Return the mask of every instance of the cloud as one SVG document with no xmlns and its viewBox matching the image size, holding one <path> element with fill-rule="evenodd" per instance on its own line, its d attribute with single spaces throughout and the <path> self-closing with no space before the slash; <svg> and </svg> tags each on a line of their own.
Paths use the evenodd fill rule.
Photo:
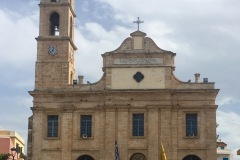
<svg viewBox="0 0 240 160">
<path fill-rule="evenodd" d="M 222 140 L 228 143 L 228 147 L 233 150 L 236 159 L 236 152 L 239 142 L 234 140 L 239 138 L 239 129 L 235 126 L 239 126 L 240 104 L 240 88 L 238 82 L 240 69 L 238 61 L 240 57 L 239 50 L 240 37 L 236 35 L 240 34 L 238 15 L 240 15 L 240 2 L 232 1 L 220 0 L 207 1 L 209 0 L 197 1 L 193 1 L 187 0 L 181 1 L 163 1 L 155 0 L 145 1 L 141 0 L 136 3 L 136 1 L 130 0 L 128 2 L 115 0 L 97 0 L 100 2 L 105 3 L 113 8 L 113 19 L 108 21 L 116 21 L 118 25 L 121 25 L 124 30 L 117 31 L 114 25 L 110 26 L 110 30 L 106 30 L 104 23 L 99 22 L 86 25 L 80 31 L 85 50 L 83 50 L 85 55 L 78 58 L 80 59 L 88 55 L 88 60 L 94 61 L 98 63 L 102 59 L 99 55 L 107 51 L 111 51 L 113 47 L 119 46 L 124 39 L 129 36 L 125 33 L 130 33 L 136 29 L 136 25 L 131 23 L 139 16 L 145 23 L 140 25 L 140 29 L 155 41 L 157 45 L 163 49 L 172 51 L 176 53 L 175 61 L 176 71 L 173 73 L 180 79 L 186 81 L 189 79 L 194 79 L 194 73 L 201 73 L 202 78 L 208 78 L 210 82 L 216 82 L 215 87 L 220 89 L 216 102 L 219 106 L 217 117 L 220 125 L 218 131 Z M 96 75 L 98 75 L 101 64 L 93 64 L 91 72 L 87 72 L 89 64 L 81 64 L 85 71 L 84 73 L 90 79 L 97 80 Z M 124 34 L 125 37 L 117 37 L 115 33 Z M 80 43 L 79 43 L 79 52 L 83 51 Z M 87 32 L 82 31 L 88 28 Z M 89 53 L 89 46 L 92 49 Z M 224 131 L 224 127 L 229 132 Z M 104 40 L 106 43 L 102 43 Z M 233 131 L 236 133 L 231 133 Z"/>
<path fill-rule="evenodd" d="M 36 53 L 36 49 L 33 49 L 36 47 L 36 43 L 33 37 L 34 34 L 37 35 L 38 28 L 37 27 L 36 20 L 38 16 L 38 14 L 30 16 L 24 17 L 16 12 L 0 10 L 0 14 L 1 22 L 0 29 L 5 32 L 0 33 L 2 37 L 5 37 L 0 39 L 1 47 L 2 52 L 0 52 L 0 55 L 3 61 L 4 62 L 0 65 L 13 64 L 10 66 L 14 66 L 18 67 L 22 65 L 22 61 L 26 61 L 30 62 L 37 56 L 33 53 Z M 20 41 L 25 43 L 19 43 Z"/>
<path fill-rule="evenodd" d="M 83 26 L 82 27 L 75 30 L 76 44 L 78 46 L 78 50 L 76 53 L 75 64 L 76 62 L 76 70 L 78 75 L 83 75 L 85 76 L 84 80 L 87 81 L 94 82 L 99 81 L 103 73 L 102 71 L 103 63 L 102 65 L 103 58 L 102 60 L 101 54 L 104 54 L 105 52 L 114 50 L 119 47 L 122 42 L 126 37 L 126 33 L 129 33 L 129 30 L 127 28 L 120 26 L 114 26 L 112 30 L 108 31 L 101 25 L 100 24 L 91 22 L 92 23 L 87 23 Z"/>
<path fill-rule="evenodd" d="M 114 50 L 119 47 L 123 40 L 128 37 L 130 33 L 136 30 L 136 24 L 131 23 L 139 16 L 145 23 L 140 25 L 140 29 L 153 39 L 160 48 L 178 53 L 175 59 L 176 71 L 173 73 L 180 79 L 186 81 L 189 79 L 194 79 L 194 73 L 200 72 L 202 77 L 207 77 L 211 81 L 216 82 L 216 88 L 221 88 L 217 100 L 219 107 L 217 118 L 219 125 L 218 131 L 222 140 L 226 142 L 231 149 L 237 149 L 239 133 L 235 126 L 239 126 L 240 104 L 240 86 L 238 80 L 240 71 L 239 62 L 240 26 L 239 18 L 240 12 L 240 3 L 233 0 L 186 0 L 180 1 L 174 0 L 170 1 L 156 0 L 138 0 L 140 1 L 130 0 L 126 1 L 122 0 L 84 0 L 82 1 L 76 1 L 77 25 L 75 32 L 75 43 L 78 48 L 75 60 L 77 75 L 82 75 L 85 77 L 84 81 L 97 82 L 102 75 L 102 59 L 101 54 Z M 27 118 L 31 115 L 31 111 L 28 107 L 32 106 L 32 100 L 26 91 L 33 90 L 34 84 L 34 74 L 37 48 L 35 39 L 38 35 L 38 24 L 39 18 L 38 7 L 35 1 L 31 1 L 26 5 L 20 5 L 19 10 L 0 8 L 0 15 L 1 23 L 0 27 L 1 33 L 0 44 L 0 56 L 1 60 L 0 67 L 1 77 L 0 81 L 1 121 L 0 126 L 7 129 L 11 129 L 19 131 L 26 139 L 27 131 Z M 19 119 L 25 119 L 25 121 L 19 121 Z M 12 114 L 17 116 L 13 118 Z"/>
<path fill-rule="evenodd" d="M 14 11 L 7 9 L 0 9 L 0 17 L 1 21 L 0 30 L 5 32 L 1 32 L 0 44 L 0 59 L 1 57 L 0 70 L 1 75 L 0 84 L 0 103 L 1 110 L 0 114 L 1 118 L 0 126 L 5 129 L 17 131 L 25 140 L 27 143 L 27 127 L 28 123 L 27 118 L 32 114 L 30 108 L 32 105 L 32 97 L 28 94 L 27 90 L 33 90 L 34 84 L 34 76 L 36 56 L 36 41 L 33 37 L 38 35 L 38 19 L 39 15 L 37 11 L 32 11 L 27 14 L 23 14 L 20 12 Z"/>
<path fill-rule="evenodd" d="M 0 55 L 1 59 L 0 68 L 2 77 L 0 81 L 0 85 L 4 88 L 8 85 L 11 87 L 16 85 L 23 86 L 28 86 L 28 87 L 33 85 L 33 80 L 34 76 L 28 76 L 34 74 L 34 63 L 36 59 L 36 42 L 33 36 L 38 34 L 38 23 L 36 22 L 38 18 L 38 14 L 37 12 L 33 15 L 24 16 L 16 12 L 8 10 L 0 10 L 0 17 L 1 21 L 0 30 L 5 31 L 1 33 L 1 37 L 5 37 L 0 39 L 0 51 L 1 49 Z M 29 79 L 25 77 L 30 77 Z"/>
<path fill-rule="evenodd" d="M 240 149 L 239 145 L 240 143 L 240 131 L 238 126 L 240 126 L 240 115 L 233 112 L 228 112 L 218 111 L 217 114 L 217 122 L 219 125 L 218 129 L 217 127 L 217 132 L 220 136 L 219 139 L 220 139 L 227 144 L 228 144 L 228 148 L 231 149 L 235 157 L 234 158 L 235 160 L 239 160 L 240 158 L 239 156 L 236 156 L 236 150 Z"/>
</svg>

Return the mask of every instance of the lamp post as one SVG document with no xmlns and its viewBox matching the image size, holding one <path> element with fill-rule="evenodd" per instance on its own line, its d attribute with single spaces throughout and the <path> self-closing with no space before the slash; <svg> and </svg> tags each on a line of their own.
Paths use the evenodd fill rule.
<svg viewBox="0 0 240 160">
<path fill-rule="evenodd" d="M 17 149 L 14 147 L 9 150 L 11 150 L 11 154 L 13 158 L 13 160 L 16 160 L 14 158 L 17 153 Z"/>
</svg>

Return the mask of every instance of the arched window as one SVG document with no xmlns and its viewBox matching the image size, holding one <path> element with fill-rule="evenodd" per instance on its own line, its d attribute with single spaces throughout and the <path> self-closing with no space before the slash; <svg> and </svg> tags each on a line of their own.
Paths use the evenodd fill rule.
<svg viewBox="0 0 240 160">
<path fill-rule="evenodd" d="M 94 160 L 94 158 L 88 155 L 83 155 L 78 158 L 76 159 L 79 160 Z"/>
<path fill-rule="evenodd" d="M 198 156 L 194 155 L 187 155 L 187 156 L 182 159 L 184 160 L 201 160 Z"/>
<path fill-rule="evenodd" d="M 147 160 L 145 156 L 143 154 L 139 153 L 136 153 L 132 155 L 130 159 L 131 160 Z"/>
<path fill-rule="evenodd" d="M 55 12 L 51 14 L 50 19 L 50 35 L 58 36 L 59 34 L 59 29 L 60 21 L 60 17 L 58 13 L 56 12 Z"/>
</svg>

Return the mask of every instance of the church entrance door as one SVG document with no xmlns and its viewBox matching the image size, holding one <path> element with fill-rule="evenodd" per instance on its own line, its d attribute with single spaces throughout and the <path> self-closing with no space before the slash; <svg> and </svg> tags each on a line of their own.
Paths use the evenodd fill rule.
<svg viewBox="0 0 240 160">
<path fill-rule="evenodd" d="M 198 156 L 194 155 L 189 155 L 185 157 L 184 156 L 183 160 L 201 160 Z"/>
<path fill-rule="evenodd" d="M 94 158 L 88 155 L 83 155 L 78 158 L 76 159 L 79 160 L 94 160 Z"/>
<path fill-rule="evenodd" d="M 145 156 L 143 154 L 139 153 L 136 153 L 132 155 L 130 159 L 131 160 L 147 160 Z"/>
</svg>

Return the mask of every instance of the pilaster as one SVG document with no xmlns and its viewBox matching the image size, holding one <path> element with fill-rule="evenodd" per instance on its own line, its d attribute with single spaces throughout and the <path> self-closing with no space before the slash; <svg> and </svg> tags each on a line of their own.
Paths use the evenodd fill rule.
<svg viewBox="0 0 240 160">
<path fill-rule="evenodd" d="M 72 134 L 73 128 L 73 115 L 72 110 L 62 111 L 62 124 L 60 125 L 61 127 L 61 133 L 62 153 L 61 151 L 62 156 L 62 160 L 72 160 L 72 142 L 72 138 L 69 137 L 73 137 L 73 132 Z"/>
<path fill-rule="evenodd" d="M 111 160 L 109 159 L 115 159 L 115 142 L 116 138 L 115 136 L 117 135 L 115 135 L 117 123 L 116 125 L 116 110 L 114 109 L 107 109 L 106 112 L 106 119 L 105 124 L 106 122 L 106 129 L 105 127 L 106 132 L 105 137 L 105 160 L 107 159 Z"/>
<path fill-rule="evenodd" d="M 147 134 L 148 140 L 148 159 L 151 160 L 156 160 L 156 156 L 157 158 L 159 155 L 160 150 L 159 149 L 159 140 L 158 129 L 159 119 L 158 108 L 156 109 L 148 109 L 148 124 L 150 124 L 146 127 L 148 127 L 148 136 Z"/>
</svg>

